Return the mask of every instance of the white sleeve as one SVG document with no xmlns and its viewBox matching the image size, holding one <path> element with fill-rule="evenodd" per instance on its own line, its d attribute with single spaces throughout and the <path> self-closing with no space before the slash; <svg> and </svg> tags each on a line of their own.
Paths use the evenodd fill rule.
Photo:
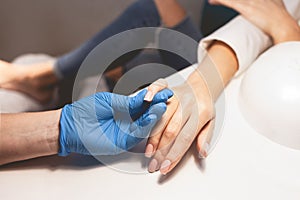
<svg viewBox="0 0 300 200">
<path fill-rule="evenodd" d="M 260 54 L 272 45 L 271 39 L 263 32 L 258 28 L 252 24 L 242 16 L 238 16 L 232 20 L 228 23 L 207 37 L 201 40 L 199 45 L 198 52 L 198 56 L 199 62 L 203 59 L 204 52 L 214 40 L 222 41 L 232 48 L 236 55 L 238 60 L 239 68 L 237 75 L 246 70 L 249 65 L 251 65 Z M 296 20 L 300 19 L 300 0 L 284 0 L 285 4 L 289 12 Z"/>
</svg>

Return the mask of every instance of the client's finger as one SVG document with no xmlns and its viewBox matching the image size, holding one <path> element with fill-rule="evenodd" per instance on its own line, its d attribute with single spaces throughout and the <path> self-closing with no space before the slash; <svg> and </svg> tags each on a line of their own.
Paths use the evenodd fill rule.
<svg viewBox="0 0 300 200">
<path fill-rule="evenodd" d="M 202 158 L 206 158 L 210 152 L 211 145 L 211 140 L 214 132 L 215 124 L 215 119 L 213 119 L 207 123 L 200 132 L 197 139 L 197 150 L 199 153 L 199 157 Z"/>
<path fill-rule="evenodd" d="M 164 79 L 159 79 L 153 83 L 148 87 L 148 91 L 144 99 L 146 101 L 151 102 L 156 93 L 168 87 L 168 84 L 166 80 Z"/>
<path fill-rule="evenodd" d="M 199 115 L 195 111 L 190 117 L 189 119 L 180 132 L 175 141 L 168 154 L 165 158 L 160 167 L 160 170 L 162 174 L 166 174 L 168 173 L 177 165 L 188 150 L 191 145 L 199 132 L 206 123 L 207 123 L 208 119 L 205 117 L 200 117 L 200 119 L 199 120 Z"/>
<path fill-rule="evenodd" d="M 181 130 L 184 125 L 188 119 L 189 118 L 189 114 L 183 114 L 182 112 L 181 105 L 174 114 L 160 138 L 159 143 L 154 144 L 157 146 L 158 145 L 157 149 L 153 158 L 149 164 L 148 171 L 150 172 L 154 172 L 159 169 L 159 164 L 161 164 L 164 160 L 169 151 L 177 137 Z"/>
<path fill-rule="evenodd" d="M 157 159 L 155 160 L 160 164 L 168 153 L 172 144 L 173 144 L 176 139 L 182 128 L 190 117 L 191 111 L 187 108 L 189 107 L 184 107 L 180 105 L 168 123 L 160 138 L 159 144 L 156 144 L 157 147 L 153 150 L 156 150 L 156 153 L 153 159 Z M 186 108 L 185 109 L 184 113 L 182 108 Z"/>
<path fill-rule="evenodd" d="M 129 149 L 133 147 L 140 142 L 150 134 L 150 132 L 157 122 L 161 117 L 166 110 L 166 104 L 164 103 L 159 103 L 154 105 L 150 108 L 148 112 L 144 113 L 141 117 L 130 125 L 130 131 L 127 136 L 127 142 L 126 140 L 127 148 Z"/>
<path fill-rule="evenodd" d="M 165 128 L 169 123 L 169 122 L 176 111 L 179 103 L 175 97 L 172 97 L 168 103 L 167 109 L 165 113 L 161 119 L 156 125 L 152 131 L 150 136 L 147 142 L 145 153 L 145 156 L 150 158 L 151 157 L 153 156 L 157 148 L 163 132 L 164 132 Z"/>
</svg>

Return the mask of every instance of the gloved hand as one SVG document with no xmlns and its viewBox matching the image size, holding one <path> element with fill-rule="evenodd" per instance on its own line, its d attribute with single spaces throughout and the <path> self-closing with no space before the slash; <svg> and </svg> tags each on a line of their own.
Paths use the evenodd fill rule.
<svg viewBox="0 0 300 200">
<path fill-rule="evenodd" d="M 170 89 L 165 89 L 155 95 L 151 104 L 143 100 L 148 90 L 143 90 L 134 97 L 129 97 L 105 92 L 96 94 L 85 98 L 63 108 L 60 121 L 60 138 L 59 136 L 60 145 L 59 156 L 66 156 L 71 152 L 88 155 L 115 155 L 128 150 L 136 145 L 149 135 L 150 131 L 161 118 L 166 109 L 166 101 L 174 94 Z"/>
</svg>

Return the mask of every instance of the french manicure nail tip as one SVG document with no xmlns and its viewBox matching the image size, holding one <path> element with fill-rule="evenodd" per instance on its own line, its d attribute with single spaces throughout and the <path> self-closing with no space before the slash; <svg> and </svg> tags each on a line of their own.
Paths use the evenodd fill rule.
<svg viewBox="0 0 300 200">
<path fill-rule="evenodd" d="M 203 145 L 202 149 L 200 150 L 198 155 L 199 159 L 205 159 L 208 155 L 208 151 L 210 146 L 209 145 L 206 141 Z"/>
<path fill-rule="evenodd" d="M 198 158 L 201 159 L 205 159 L 205 158 L 200 151 L 198 154 Z"/>
<path fill-rule="evenodd" d="M 152 156 L 153 152 L 153 145 L 152 144 L 148 144 L 145 151 L 145 156 L 149 158 Z"/>
<path fill-rule="evenodd" d="M 165 160 L 162 164 L 160 168 L 160 170 L 161 174 L 166 175 L 168 173 L 170 165 L 171 165 L 171 161 L 167 160 Z"/>
<path fill-rule="evenodd" d="M 170 160 L 165 160 L 161 165 L 160 169 L 163 171 L 164 171 L 168 170 L 169 166 L 170 168 L 171 162 Z"/>
<path fill-rule="evenodd" d="M 157 170 L 158 164 L 157 160 L 155 159 L 151 160 L 151 162 L 149 163 L 149 167 L 148 168 L 149 172 L 155 172 Z"/>
<path fill-rule="evenodd" d="M 146 101 L 152 101 L 153 95 L 154 94 L 150 91 L 148 91 L 144 99 Z"/>
<path fill-rule="evenodd" d="M 205 157 L 207 157 L 209 152 L 210 146 L 206 141 L 203 148 L 203 153 Z"/>
</svg>

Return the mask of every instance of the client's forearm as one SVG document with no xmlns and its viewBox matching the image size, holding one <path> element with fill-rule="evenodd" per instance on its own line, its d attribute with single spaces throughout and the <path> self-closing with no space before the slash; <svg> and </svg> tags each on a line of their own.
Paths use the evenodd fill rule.
<svg viewBox="0 0 300 200">
<path fill-rule="evenodd" d="M 0 165 L 5 164 L 11 162 L 23 160 L 38 157 L 50 155 L 57 154 L 59 146 L 59 123 L 61 110 L 56 110 L 56 111 L 33 113 L 11 114 L 4 114 L 0 115 Z"/>
<path fill-rule="evenodd" d="M 234 52 L 231 47 L 230 47 L 224 43 L 219 41 L 215 41 L 210 47 L 207 52 L 207 54 L 196 70 L 188 77 L 188 82 L 194 87 L 196 94 L 198 90 L 203 90 L 203 88 L 207 88 L 212 96 L 213 101 L 216 101 L 219 96 L 237 71 L 238 69 L 238 63 L 237 58 Z"/>
</svg>

